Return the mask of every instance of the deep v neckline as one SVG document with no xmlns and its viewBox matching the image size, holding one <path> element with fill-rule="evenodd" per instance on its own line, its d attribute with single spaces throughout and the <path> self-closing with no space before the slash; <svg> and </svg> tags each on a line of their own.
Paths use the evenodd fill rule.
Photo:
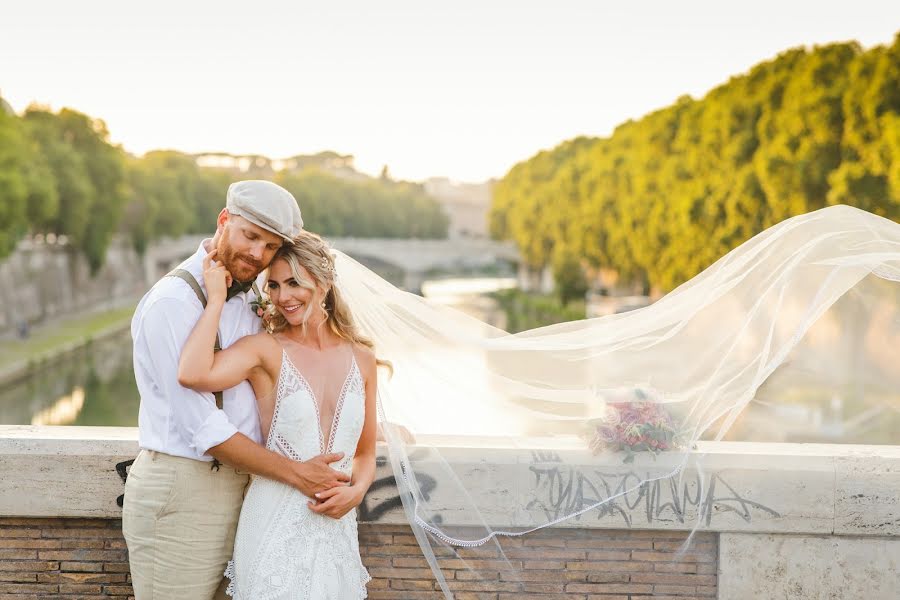
<svg viewBox="0 0 900 600">
<path fill-rule="evenodd" d="M 351 350 L 351 364 L 343 383 L 336 403 L 329 430 L 328 441 L 326 446 L 324 432 L 322 428 L 321 415 L 319 400 L 306 378 L 287 353 L 286 349 L 282 348 L 283 358 L 294 372 L 307 392 L 314 409 L 319 443 L 320 454 L 326 454 L 332 451 L 336 433 L 347 392 L 350 383 L 357 367 L 355 353 Z"/>
</svg>

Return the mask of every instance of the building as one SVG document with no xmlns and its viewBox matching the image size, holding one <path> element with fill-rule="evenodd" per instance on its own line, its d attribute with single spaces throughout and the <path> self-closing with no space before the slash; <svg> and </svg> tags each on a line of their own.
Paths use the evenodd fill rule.
<svg viewBox="0 0 900 600">
<path fill-rule="evenodd" d="M 311 168 L 317 169 L 337 177 L 355 180 L 369 178 L 354 168 L 354 157 L 350 155 L 341 155 L 330 151 L 326 151 L 311 155 L 298 155 L 282 159 L 272 159 L 263 155 L 249 154 L 239 155 L 222 152 L 215 152 L 195 154 L 194 158 L 199 166 L 237 171 L 242 174 L 252 174 L 257 177 L 268 178 L 277 172 L 286 171 L 300 171 Z"/>
<path fill-rule="evenodd" d="M 478 184 L 464 183 L 457 183 L 443 177 L 434 177 L 426 180 L 423 185 L 426 193 L 439 203 L 450 219 L 448 235 L 452 239 L 469 238 L 485 239 L 489 237 L 488 217 L 492 199 L 493 180 Z"/>
</svg>

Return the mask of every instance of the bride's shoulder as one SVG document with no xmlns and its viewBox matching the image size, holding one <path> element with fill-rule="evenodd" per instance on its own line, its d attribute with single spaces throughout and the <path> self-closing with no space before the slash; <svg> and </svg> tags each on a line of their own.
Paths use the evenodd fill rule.
<svg viewBox="0 0 900 600">
<path fill-rule="evenodd" d="M 281 346 L 272 334 L 265 332 L 261 332 L 244 337 L 241 341 L 251 347 L 255 353 L 265 358 L 271 358 L 276 357 L 280 358 L 281 354 Z"/>
<path fill-rule="evenodd" d="M 274 381 L 281 368 L 283 348 L 276 338 L 272 334 L 265 332 L 261 332 L 244 338 L 248 344 L 252 346 L 252 352 L 258 356 L 260 361 L 260 366 Z"/>
<path fill-rule="evenodd" d="M 372 349 L 362 344 L 353 344 L 353 351 L 358 365 L 363 374 L 374 373 L 376 366 L 376 355 Z"/>
</svg>

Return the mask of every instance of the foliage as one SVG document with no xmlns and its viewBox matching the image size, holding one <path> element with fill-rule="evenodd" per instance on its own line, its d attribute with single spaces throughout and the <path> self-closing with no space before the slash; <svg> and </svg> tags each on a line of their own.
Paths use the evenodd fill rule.
<svg viewBox="0 0 900 600">
<path fill-rule="evenodd" d="M 435 200 L 427 196 L 420 185 L 391 180 L 386 169 L 380 178 L 368 178 L 352 170 L 352 158 L 331 152 L 289 158 L 290 169 L 279 174 L 200 167 L 193 156 L 173 151 L 152 151 L 141 157 L 130 156 L 110 142 L 105 123 L 70 109 L 55 112 L 32 106 L 19 117 L 0 104 L 0 259 L 9 254 L 26 233 L 65 236 L 74 250 L 84 253 L 94 271 L 101 267 L 111 238 L 118 233 L 126 235 L 140 253 L 154 240 L 186 234 L 211 233 L 224 203 L 228 184 L 239 179 L 271 178 L 293 191 L 302 209 L 306 227 L 327 236 L 446 238 L 449 220 Z M 257 163 L 271 167 L 271 160 L 258 156 Z"/>
<path fill-rule="evenodd" d="M 449 220 L 434 200 L 427 196 L 419 184 L 393 181 L 385 177 L 377 179 L 352 179 L 337 177 L 317 168 L 309 168 L 305 170 L 282 172 L 274 180 L 295 195 L 302 209 L 305 228 L 327 236 L 341 237 L 424 238 L 446 238 Z"/>
<path fill-rule="evenodd" d="M 0 109 L 0 256 L 7 254 L 15 247 L 15 243 L 27 229 L 27 201 L 30 189 L 26 170 L 29 164 L 29 144 L 19 120 Z"/>
<path fill-rule="evenodd" d="M 617 269 L 623 280 L 668 291 L 690 278 L 731 249 L 767 227 L 789 217 L 842 202 L 900 221 L 900 34 L 891 46 L 862 51 L 855 42 L 789 50 L 716 88 L 698 101 L 685 96 L 670 106 L 619 126 L 608 139 L 577 138 L 515 165 L 495 187 L 490 227 L 494 238 L 515 240 L 525 261 L 532 267 L 553 266 L 559 280 L 565 280 L 561 266 L 577 281 L 581 266 Z"/>
<path fill-rule="evenodd" d="M 556 297 L 544 295 L 526 293 L 515 289 L 497 291 L 489 295 L 497 301 L 506 316 L 506 330 L 511 333 L 516 333 L 558 323 L 585 319 L 585 305 L 583 299 L 579 302 L 571 302 L 567 305 L 563 305 Z"/>
<path fill-rule="evenodd" d="M 124 186 L 123 151 L 108 142 L 108 133 L 103 122 L 69 109 L 54 113 L 38 108 L 29 108 L 23 118 L 27 131 L 48 164 L 38 185 L 33 186 L 29 193 L 42 198 L 40 208 L 36 207 L 30 214 L 30 227 L 32 231 L 53 233 L 66 236 L 74 248 L 84 253 L 94 272 L 102 265 L 108 245 L 117 229 L 122 210 L 127 199 Z"/>
</svg>

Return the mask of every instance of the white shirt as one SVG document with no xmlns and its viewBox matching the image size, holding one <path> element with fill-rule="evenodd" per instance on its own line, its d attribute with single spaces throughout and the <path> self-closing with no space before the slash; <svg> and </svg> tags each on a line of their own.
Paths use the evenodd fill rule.
<svg viewBox="0 0 900 600">
<path fill-rule="evenodd" d="M 141 300 L 132 319 L 131 330 L 134 346 L 133 362 L 136 381 L 140 396 L 139 423 L 139 444 L 141 448 L 203 461 L 211 461 L 212 457 L 206 454 L 208 449 L 225 441 L 239 432 L 260 444 L 261 438 L 258 410 L 252 388 L 247 380 L 223 392 L 223 410 L 217 409 L 213 394 L 193 391 L 180 385 L 177 378 L 179 360 L 183 346 L 203 311 L 201 303 L 189 285 L 178 277 L 162 277 Z M 238 294 L 225 303 L 219 325 L 221 348 L 226 348 L 242 337 L 261 331 L 261 320 L 249 305 L 256 298 L 252 291 Z M 204 240 L 195 254 L 179 266 L 192 273 L 205 293 L 201 266 L 211 240 Z"/>
</svg>

